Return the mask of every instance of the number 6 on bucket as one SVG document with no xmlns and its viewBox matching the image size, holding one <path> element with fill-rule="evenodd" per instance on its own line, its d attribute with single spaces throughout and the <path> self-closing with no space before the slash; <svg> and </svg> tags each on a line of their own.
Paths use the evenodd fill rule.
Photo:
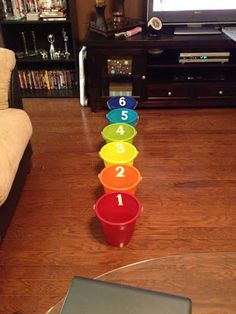
<svg viewBox="0 0 236 314">
<path fill-rule="evenodd" d="M 123 201 L 122 196 L 123 195 L 119 194 L 116 196 L 118 200 L 118 204 L 119 206 L 123 206 Z"/>
<path fill-rule="evenodd" d="M 124 153 L 125 151 L 124 147 L 122 143 L 117 143 L 116 145 L 117 149 L 117 153 L 120 154 Z"/>
<path fill-rule="evenodd" d="M 120 97 L 119 102 L 120 107 L 121 106 L 125 106 L 126 105 L 126 101 L 124 97 Z"/>
</svg>

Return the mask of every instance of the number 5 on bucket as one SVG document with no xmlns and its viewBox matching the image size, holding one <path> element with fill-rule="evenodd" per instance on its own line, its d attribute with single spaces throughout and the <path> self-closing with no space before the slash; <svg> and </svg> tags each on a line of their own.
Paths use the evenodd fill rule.
<svg viewBox="0 0 236 314">
<path fill-rule="evenodd" d="M 122 110 L 121 117 L 121 119 L 125 121 L 126 120 L 128 119 L 128 111 L 126 110 Z"/>
</svg>

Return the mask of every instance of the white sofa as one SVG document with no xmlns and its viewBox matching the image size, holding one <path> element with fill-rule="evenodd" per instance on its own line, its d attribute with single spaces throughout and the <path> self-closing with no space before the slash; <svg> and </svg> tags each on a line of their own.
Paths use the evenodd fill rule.
<svg viewBox="0 0 236 314">
<path fill-rule="evenodd" d="M 29 160 L 32 153 L 30 144 L 30 140 L 32 133 L 32 126 L 28 115 L 23 109 L 19 86 L 18 75 L 16 65 L 15 55 L 13 51 L 4 48 L 0 48 L 0 243 L 9 224 L 22 189 L 26 173 L 26 166 L 28 167 Z M 25 161 L 22 160 L 28 155 Z"/>
</svg>

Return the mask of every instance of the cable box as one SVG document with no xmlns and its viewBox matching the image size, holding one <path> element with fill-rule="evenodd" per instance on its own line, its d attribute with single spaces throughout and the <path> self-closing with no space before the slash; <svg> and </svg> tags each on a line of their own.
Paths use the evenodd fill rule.
<svg viewBox="0 0 236 314">
<path fill-rule="evenodd" d="M 179 56 L 179 63 L 183 63 L 181 64 L 188 63 L 225 63 L 229 62 L 230 54 L 230 52 L 181 52 Z"/>
</svg>

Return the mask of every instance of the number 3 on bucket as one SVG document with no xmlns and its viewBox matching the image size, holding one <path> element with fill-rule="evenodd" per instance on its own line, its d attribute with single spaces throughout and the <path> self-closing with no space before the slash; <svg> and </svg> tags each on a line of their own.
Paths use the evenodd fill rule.
<svg viewBox="0 0 236 314">
<path fill-rule="evenodd" d="M 124 147 L 122 143 L 117 143 L 116 145 L 117 149 L 117 153 L 119 154 L 123 154 L 125 151 Z"/>
</svg>

